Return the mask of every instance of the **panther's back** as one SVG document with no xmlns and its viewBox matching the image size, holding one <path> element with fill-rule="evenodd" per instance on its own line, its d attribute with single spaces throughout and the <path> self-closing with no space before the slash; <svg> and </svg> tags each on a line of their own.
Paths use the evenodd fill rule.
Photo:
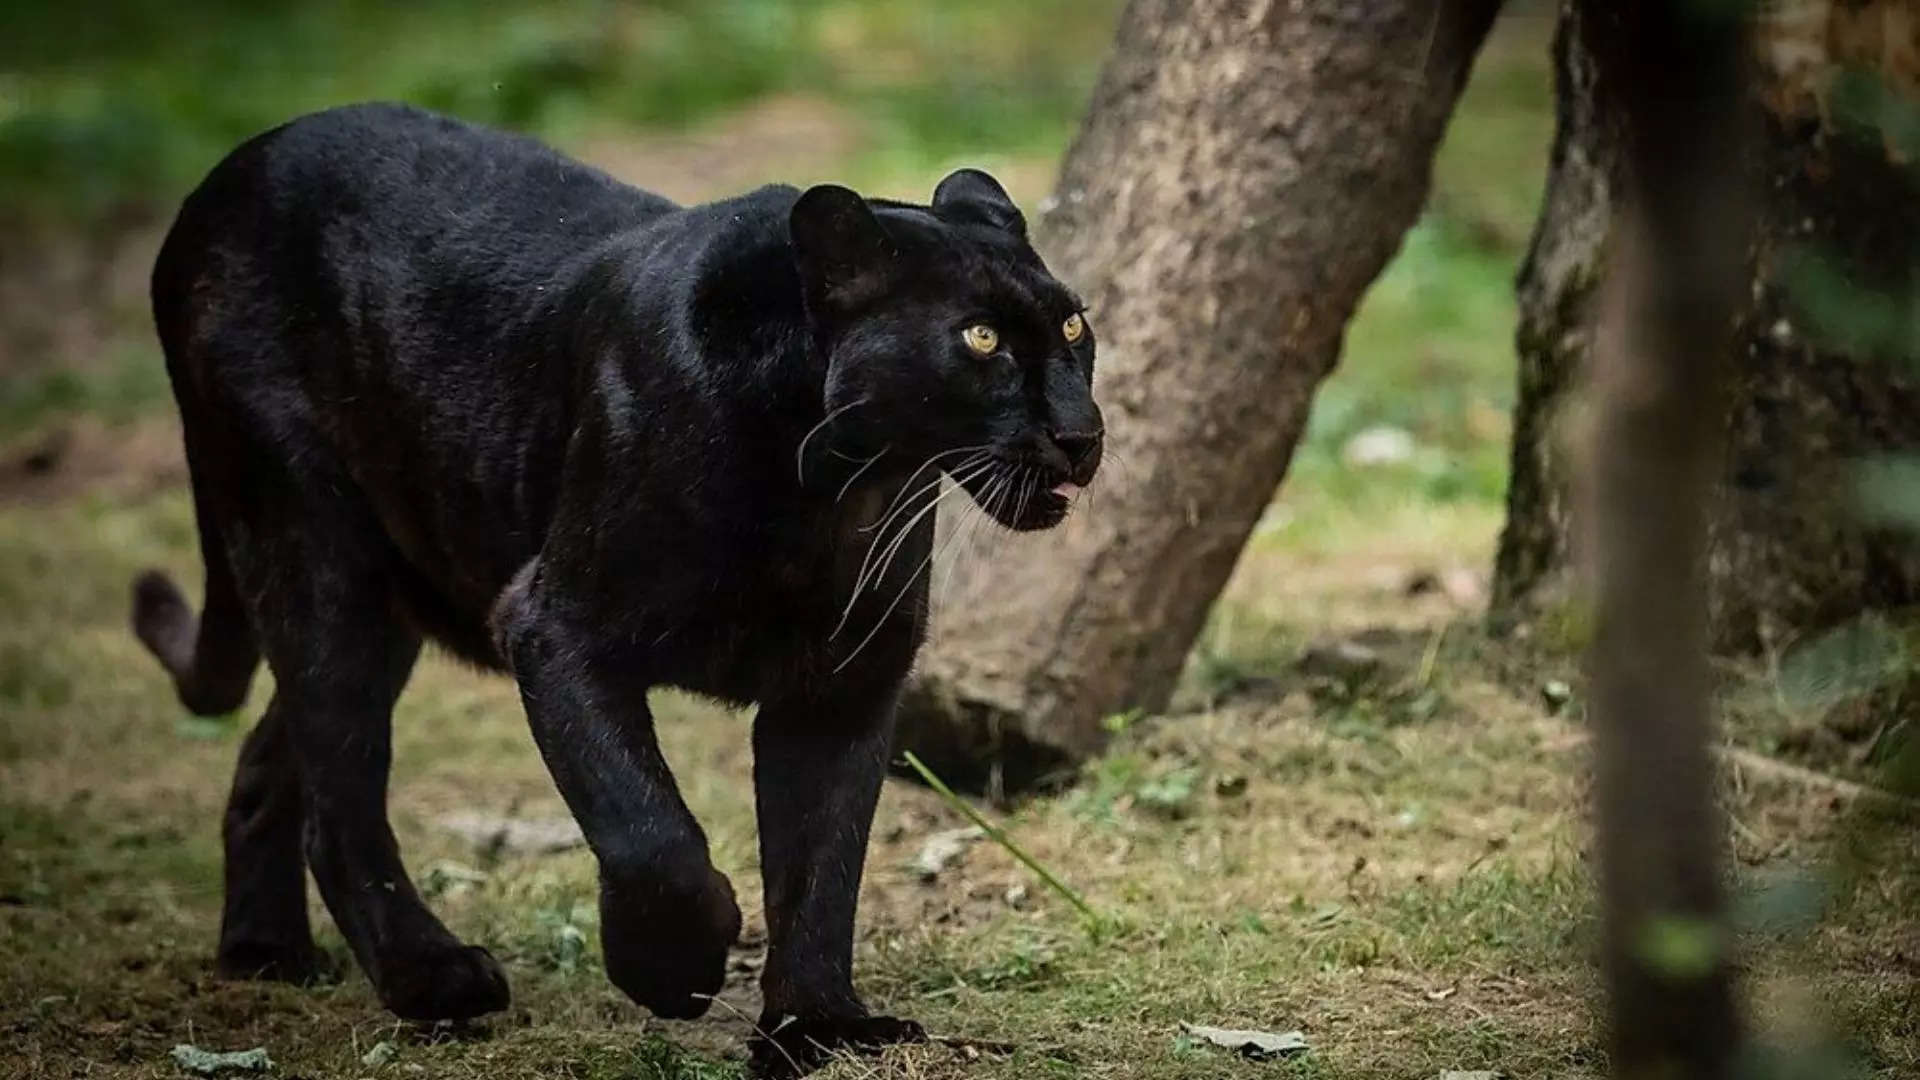
<svg viewBox="0 0 1920 1080">
<path fill-rule="evenodd" d="M 548 507 L 545 487 L 525 483 L 528 474 L 556 471 L 571 361 L 541 316 L 555 282 L 599 244 L 678 208 L 529 140 L 404 106 L 373 103 L 312 114 L 257 136 L 224 158 L 185 202 L 157 258 L 151 285 L 155 319 L 185 427 L 204 539 L 220 532 L 218 506 L 333 472 L 407 571 L 396 576 L 417 623 L 466 656 L 491 661 L 482 621 L 491 598 L 537 544 Z M 221 557 L 216 545 L 202 545 L 210 566 Z"/>
</svg>

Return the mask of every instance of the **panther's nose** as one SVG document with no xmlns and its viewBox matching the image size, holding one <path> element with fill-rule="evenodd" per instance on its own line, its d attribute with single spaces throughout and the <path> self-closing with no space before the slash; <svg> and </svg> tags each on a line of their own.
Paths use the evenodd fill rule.
<svg viewBox="0 0 1920 1080">
<path fill-rule="evenodd" d="M 1051 432 L 1051 439 L 1061 450 L 1069 462 L 1072 470 L 1077 471 L 1100 448 L 1104 433 L 1101 429 L 1079 432 Z"/>
</svg>

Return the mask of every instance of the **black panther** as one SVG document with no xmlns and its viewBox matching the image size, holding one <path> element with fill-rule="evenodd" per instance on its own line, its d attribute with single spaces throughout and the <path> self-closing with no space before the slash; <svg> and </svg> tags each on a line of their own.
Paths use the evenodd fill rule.
<svg viewBox="0 0 1920 1080">
<path fill-rule="evenodd" d="M 305 116 L 242 144 L 186 199 L 153 268 L 152 307 L 183 426 L 206 578 L 198 617 L 165 575 L 152 571 L 135 582 L 133 624 L 193 712 L 216 715 L 239 708 L 262 657 L 275 675 L 274 696 L 242 747 L 224 823 L 225 901 L 216 965 L 227 976 L 303 980 L 317 967 L 303 898 L 306 869 L 385 1006 L 406 1019 L 472 1018 L 509 1003 L 504 972 L 487 950 L 461 943 L 429 912 L 407 877 L 385 814 L 391 709 L 425 640 L 516 678 L 539 750 L 598 860 L 605 968 L 616 986 L 661 1017 L 700 1016 L 721 984 L 740 911 L 657 746 L 646 691 L 664 685 L 758 708 L 751 735 L 770 949 L 754 1060 L 770 1072 L 829 1048 L 923 1038 L 917 1024 L 869 1014 L 850 979 L 856 895 L 899 691 L 925 634 L 934 510 L 945 478 L 1006 529 L 1041 530 L 1060 522 L 1101 461 L 1103 421 L 1090 393 L 1095 337 L 1078 301 L 1027 244 L 1025 220 L 996 180 L 974 169 L 946 176 L 925 206 L 862 197 L 841 186 L 771 187 L 684 208 L 525 140 L 399 105 L 361 105 Z"/>
</svg>

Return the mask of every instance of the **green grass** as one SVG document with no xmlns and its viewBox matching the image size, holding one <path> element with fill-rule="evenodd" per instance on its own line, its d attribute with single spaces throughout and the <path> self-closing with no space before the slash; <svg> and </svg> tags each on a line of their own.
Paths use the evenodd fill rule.
<svg viewBox="0 0 1920 1080">
<path fill-rule="evenodd" d="M 1348 332 L 1340 368 L 1319 390 L 1308 432 L 1292 466 L 1293 481 L 1345 503 L 1370 497 L 1494 503 L 1504 496 L 1508 430 L 1515 389 L 1512 341 L 1516 317 L 1512 282 L 1540 200 L 1551 133 L 1550 78 L 1543 52 L 1549 27 L 1544 14 L 1526 9 L 1500 26 L 1482 55 L 1437 157 L 1429 211 L 1403 241 L 1400 253 L 1368 293 Z M 1369 472 L 1343 468 L 1338 453 L 1349 437 L 1377 424 L 1398 427 L 1413 435 L 1419 450 L 1404 466 Z"/>
<path fill-rule="evenodd" d="M 90 12 L 86 30 L 75 34 L 71 13 L 51 4 L 10 4 L 0 19 L 0 49 L 0 203 L 22 212 L 79 220 L 125 203 L 165 207 L 239 140 L 306 111 L 359 100 L 397 99 L 567 141 L 596 128 L 682 127 L 768 94 L 807 94 L 845 103 L 883 131 L 889 157 L 924 162 L 983 149 L 1056 147 L 1062 142 L 1097 69 L 1118 5 L 1112 0 L 994 0 L 964 5 L 931 5 L 901 0 L 658 0 L 642 4 L 571 0 L 474 5 L 442 0 L 406 5 L 308 0 L 262 6 L 212 2 L 162 5 L 146 0 L 115 0 Z"/>
<path fill-rule="evenodd" d="M 777 93 L 829 101 L 860 136 L 839 177 L 895 194 L 922 195 L 942 169 L 962 160 L 1013 166 L 1025 198 L 1039 197 L 1049 161 L 1066 143 L 1110 37 L 1118 0 L 1003 0 L 939 6 L 905 0 L 613 4 L 592 0 L 494 5 L 343 3 L 153 5 L 149 0 L 115 0 L 79 34 L 53 5 L 10 5 L 0 23 L 0 207 L 43 228 L 85 231 L 161 215 L 224 153 L 243 138 L 310 109 L 375 97 L 407 100 L 578 145 L 612 137 L 642 144 L 663 130 L 695 127 Z M 1435 209 L 1414 232 L 1355 320 L 1342 369 L 1325 387 L 1295 470 L 1303 483 L 1347 484 L 1337 448 L 1359 428 L 1387 422 L 1411 430 L 1426 452 L 1393 475 L 1391 492 L 1483 501 L 1498 498 L 1504 479 L 1504 416 L 1512 397 L 1509 276 L 1538 194 L 1548 127 L 1542 23 L 1530 15 L 1490 44 L 1436 167 Z M 20 432 L 56 415 L 103 411 L 114 419 L 165 401 L 164 382 L 138 297 L 112 317 L 113 340 L 103 357 L 46 357 L 0 387 L 0 435 Z"/>
<path fill-rule="evenodd" d="M 157 405 L 171 401 L 167 376 L 156 346 L 127 342 L 115 348 L 103 364 L 80 367 L 49 367 L 0 382 L 0 435 L 29 430 L 49 416 L 86 413 L 110 422 L 122 422 L 151 412 Z"/>
<path fill-rule="evenodd" d="M 961 5 L 898 0 L 654 0 L 646 3 L 570 0 L 475 5 L 444 0 L 399 5 L 360 0 L 252 5 L 210 0 L 182 5 L 114 0 L 92 8 L 83 28 L 57 4 L 0 5 L 0 244 L 28 253 L 7 275 L 46 262 L 49 248 L 84 248 L 102 280 L 143 276 L 158 227 L 189 188 L 241 140 L 308 111 L 367 99 L 401 100 L 540 135 L 561 145 L 644 162 L 666 136 L 703 129 L 774 97 L 818 102 L 850 136 L 849 150 L 835 161 L 803 164 L 799 173 L 747 136 L 733 139 L 729 156 L 765 164 L 742 181 L 837 179 L 889 194 L 924 198 L 938 172 L 964 161 L 1000 169 L 1026 198 L 1037 198 L 1053 157 L 1069 137 L 1111 35 L 1119 0 L 991 0 Z M 0 345 L 1 441 L 65 416 L 90 413 L 118 420 L 165 403 L 164 381 L 147 323 L 143 290 L 67 290 L 23 278 L 18 322 Z M 63 324 L 93 325 L 78 345 L 49 332 Z M 68 318 L 58 307 L 88 305 Z"/>
<path fill-rule="evenodd" d="M 1296 677 L 1179 720 L 1136 719 L 1070 793 L 994 819 L 1016 842 L 1102 912 L 1099 935 L 1004 850 L 983 843 L 933 886 L 905 868 L 927 835 L 966 822 L 929 790 L 890 783 L 878 817 L 863 903 L 858 980 L 876 1006 L 922 1019 L 936 1033 L 1014 1047 L 973 1059 L 943 1045 L 835 1067 L 833 1077 L 1429 1077 L 1444 1069 L 1500 1069 L 1510 1075 L 1598 1076 L 1601 1060 L 1590 1011 L 1592 936 L 1577 718 L 1547 715 L 1534 695 L 1503 682 L 1501 647 L 1459 622 L 1438 639 L 1425 680 L 1452 705 L 1420 717 L 1403 713 L 1398 689 L 1419 676 L 1432 630 L 1381 643 L 1389 671 L 1340 699 L 1323 698 Z M 424 1077 L 736 1077 L 744 1026 L 726 1009 L 697 1025 L 652 1022 L 605 983 L 597 953 L 592 862 L 583 854 L 488 860 L 434 825 L 450 809 L 560 813 L 510 685 L 433 657 L 423 664 L 397 714 L 393 819 L 409 864 L 448 923 L 504 960 L 517 991 L 515 1010 L 458 1032 L 397 1026 L 379 1007 L 316 903 L 322 943 L 346 971 L 339 984 L 308 990 L 215 982 L 207 972 L 218 910 L 217 818 L 238 737 L 266 697 L 263 684 L 234 724 L 183 729 L 160 673 L 123 628 L 126 580 L 150 562 L 194 575 L 193 535 L 183 492 L 0 509 L 0 734 L 0 1014 L 8 1028 L 0 1075 L 162 1076 L 172 1043 L 269 1048 L 287 1074 L 329 1080 L 367 1075 L 359 1057 L 384 1039 Z M 1906 1018 L 1920 980 L 1901 964 L 1916 882 L 1903 848 L 1885 832 L 1862 843 L 1821 916 L 1750 938 L 1751 980 L 1766 1017 L 1788 1016 L 1791 987 L 1810 984 L 1876 1075 L 1899 1076 L 1920 1062 Z M 749 915 L 760 923 L 746 731 L 740 717 L 671 694 L 656 701 L 664 745 Z M 1820 861 L 1836 823 L 1824 799 L 1789 785 L 1753 782 L 1729 796 L 1742 852 L 1768 851 L 1765 866 Z M 1313 1050 L 1280 1066 L 1245 1064 L 1180 1037 L 1180 1022 L 1305 1031 Z M 1332 578 L 1319 602 L 1366 614 L 1363 589 Z M 751 973 L 741 972 L 722 998 L 752 1015 Z M 1267 641 L 1301 640 L 1314 624 L 1249 629 Z M 1297 556 L 1281 547 L 1249 556 L 1276 572 Z"/>
</svg>

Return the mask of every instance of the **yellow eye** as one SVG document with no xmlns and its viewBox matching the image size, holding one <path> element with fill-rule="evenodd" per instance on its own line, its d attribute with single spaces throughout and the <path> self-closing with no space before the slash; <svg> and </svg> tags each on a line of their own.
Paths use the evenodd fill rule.
<svg viewBox="0 0 1920 1080">
<path fill-rule="evenodd" d="M 1067 342 L 1074 343 L 1080 340 L 1084 335 L 1086 328 L 1086 324 L 1082 314 L 1074 313 L 1065 320 L 1062 328 L 1064 336 Z"/>
<path fill-rule="evenodd" d="M 985 324 L 976 324 L 966 328 L 962 335 L 967 346 L 977 354 L 984 356 L 993 354 L 999 347 L 999 335 L 995 329 Z"/>
</svg>

